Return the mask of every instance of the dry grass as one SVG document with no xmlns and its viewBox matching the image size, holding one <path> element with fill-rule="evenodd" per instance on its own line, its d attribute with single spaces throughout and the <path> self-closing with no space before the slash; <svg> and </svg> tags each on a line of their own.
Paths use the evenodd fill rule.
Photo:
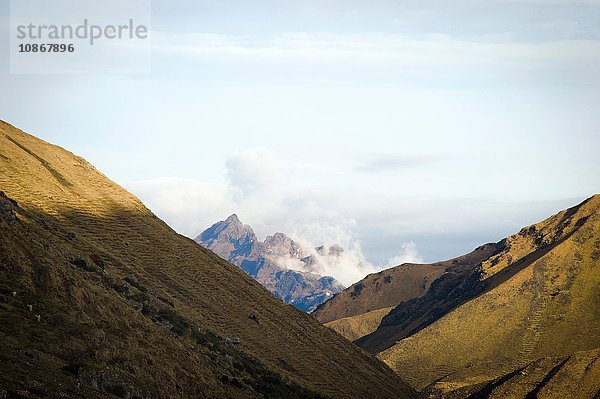
<svg viewBox="0 0 600 399">
<path fill-rule="evenodd" d="M 444 271 L 447 265 L 441 263 L 432 265 L 405 264 L 369 275 L 359 282 L 354 284 L 321 305 L 311 314 L 324 324 L 336 320 L 365 313 L 383 308 L 396 306 L 401 302 L 423 295 L 428 289 L 432 281 L 439 277 Z"/>
<path fill-rule="evenodd" d="M 326 326 L 334 330 L 349 340 L 352 341 L 371 333 L 377 329 L 382 319 L 393 307 L 386 307 L 388 308 L 379 309 L 364 313 L 359 315 L 342 318 L 323 324 Z"/>
</svg>

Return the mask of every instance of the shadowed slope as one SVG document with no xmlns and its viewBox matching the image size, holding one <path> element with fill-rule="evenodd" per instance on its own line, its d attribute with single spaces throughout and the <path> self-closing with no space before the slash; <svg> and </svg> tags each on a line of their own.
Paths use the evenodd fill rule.
<svg viewBox="0 0 600 399">
<path fill-rule="evenodd" d="M 24 133 L 0 121 L 0 190 L 7 194 L 0 201 L 0 386 L 12 392 L 24 391 L 37 396 L 102 397 L 101 390 L 122 397 L 382 397 L 411 397 L 412 391 L 385 366 L 299 310 L 281 303 L 242 271 L 176 233 L 144 207 L 140 201 L 101 174 L 81 158 Z"/>
</svg>

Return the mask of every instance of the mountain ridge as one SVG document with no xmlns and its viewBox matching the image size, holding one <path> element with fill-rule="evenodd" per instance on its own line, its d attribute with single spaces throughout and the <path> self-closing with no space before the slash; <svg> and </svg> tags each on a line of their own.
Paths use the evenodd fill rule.
<svg viewBox="0 0 600 399">
<path fill-rule="evenodd" d="M 525 236 L 529 234 L 535 235 L 538 233 L 534 225 L 524 228 L 517 234 L 493 244 L 485 244 L 492 247 L 491 256 L 478 262 L 470 264 L 468 268 L 455 268 L 451 274 L 446 274 L 434 282 L 432 287 L 424 297 L 405 302 L 394 309 L 383 318 L 379 327 L 379 332 L 368 335 L 357 340 L 357 344 L 374 354 L 388 348 L 384 347 L 413 334 L 459 306 L 488 292 L 509 279 L 571 237 L 587 219 L 587 215 L 576 221 L 572 226 L 572 230 L 563 235 L 564 228 L 560 228 L 557 235 L 543 239 L 537 236 L 533 239 L 536 243 L 523 256 L 513 261 L 512 255 L 502 261 L 504 253 L 512 249 L 508 242 L 513 237 L 520 235 Z M 577 211 L 587 203 L 591 201 L 597 202 L 598 196 L 587 198 L 581 203 L 547 219 L 543 223 L 554 218 L 559 219 L 556 224 L 560 226 L 566 221 L 573 217 Z M 429 305 L 436 302 L 442 297 L 452 297 L 440 306 L 432 307 Z"/>
<path fill-rule="evenodd" d="M 600 365 L 598 354 L 600 341 L 600 195 L 595 195 L 540 222 L 523 228 L 518 232 L 498 242 L 480 247 L 463 263 L 450 261 L 443 274 L 433 281 L 424 294 L 402 301 L 378 320 L 369 319 L 369 323 L 378 322 L 377 328 L 353 342 L 379 357 L 424 395 L 434 398 L 513 398 L 556 397 L 595 398 L 600 390 Z M 369 314 L 358 314 L 326 323 L 336 330 L 352 327 Z M 358 330 L 353 330 L 345 332 L 349 337 Z"/>
<path fill-rule="evenodd" d="M 226 260 L 238 266 L 285 303 L 291 304 L 302 310 L 310 313 L 318 305 L 345 288 L 331 276 L 322 276 L 311 271 L 305 271 L 297 269 L 289 269 L 286 263 L 291 262 L 304 266 L 311 266 L 317 261 L 308 249 L 304 248 L 283 233 L 278 232 L 267 236 L 263 242 L 259 241 L 251 227 L 242 223 L 235 213 L 224 220 L 215 223 L 197 236 L 195 240 L 200 245 L 213 251 Z M 327 250 L 330 255 L 338 255 L 344 251 L 340 246 L 333 246 Z M 318 247 L 316 252 L 325 252 L 324 248 Z"/>
</svg>

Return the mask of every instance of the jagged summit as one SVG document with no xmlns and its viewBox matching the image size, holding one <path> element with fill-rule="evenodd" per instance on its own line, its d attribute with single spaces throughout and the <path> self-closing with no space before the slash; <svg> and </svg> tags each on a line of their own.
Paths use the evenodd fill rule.
<svg viewBox="0 0 600 399">
<path fill-rule="evenodd" d="M 202 233 L 208 239 L 224 238 L 231 239 L 239 239 L 248 237 L 256 239 L 253 229 L 249 226 L 242 223 L 236 214 L 233 214 L 225 219 L 214 224 Z"/>
<path fill-rule="evenodd" d="M 237 214 L 233 213 L 235 214 L 230 215 L 225 221 L 225 222 L 230 223 L 237 223 L 242 224 L 237 215 Z"/>
<path fill-rule="evenodd" d="M 209 248 L 223 258 L 228 260 L 233 257 L 248 256 L 252 253 L 253 245 L 257 240 L 255 233 L 251 227 L 242 223 L 239 219 L 236 214 L 231 214 L 226 220 L 217 222 L 199 235 L 196 239 L 197 242 L 201 242 L 206 244 L 204 246 Z"/>
<path fill-rule="evenodd" d="M 280 256 L 283 257 L 300 258 L 302 254 L 305 250 L 302 248 L 294 241 L 283 233 L 275 233 L 274 235 L 268 236 L 265 239 L 263 243 L 264 250 L 268 255 L 272 257 L 276 257 Z"/>
<path fill-rule="evenodd" d="M 263 242 L 258 241 L 252 227 L 242 224 L 237 215 L 233 214 L 223 221 L 219 221 L 203 232 L 195 240 L 199 244 L 213 251 L 223 258 L 238 266 L 284 302 L 291 304 L 302 310 L 309 312 L 321 303 L 344 289 L 343 285 L 332 277 L 319 275 L 308 268 L 309 264 L 305 262 L 310 249 L 304 248 L 286 235 L 280 232 L 267 236 Z M 341 253 L 342 249 L 338 246 L 334 249 L 334 253 Z M 307 270 L 301 270 L 305 265 Z"/>
</svg>

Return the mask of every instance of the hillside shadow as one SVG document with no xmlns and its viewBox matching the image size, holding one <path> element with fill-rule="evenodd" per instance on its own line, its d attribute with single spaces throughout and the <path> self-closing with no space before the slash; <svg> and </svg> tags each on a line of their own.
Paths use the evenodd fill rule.
<svg viewBox="0 0 600 399">
<path fill-rule="evenodd" d="M 148 210 L 125 208 L 109 201 L 91 203 L 81 198 L 82 208 L 91 212 L 51 203 L 52 211 L 41 210 L 36 203 L 21 204 L 0 196 L 7 211 L 0 215 L 0 309 L 6 310 L 0 325 L 0 335 L 9 334 L 17 349 L 34 346 L 34 356 L 56 356 L 66 363 L 79 362 L 78 356 L 95 366 L 102 367 L 104 363 L 134 371 L 145 379 L 149 370 L 175 374 L 196 375 L 199 369 L 211 385 L 225 386 L 224 391 L 250 389 L 267 397 L 316 398 L 322 395 L 349 397 L 354 390 L 366 394 L 376 382 L 385 381 L 377 391 L 380 397 L 411 397 L 412 391 L 382 363 L 357 348 L 300 310 L 282 303 L 244 272 L 188 238 L 178 234 Z M 138 387 L 147 385 L 160 390 L 152 381 L 126 377 Z M 42 320 L 38 322 L 26 307 L 30 303 Z M 353 382 L 349 378 L 352 364 L 360 378 Z M 77 205 L 76 199 L 61 196 L 60 200 Z M 331 357 L 343 359 L 339 364 L 331 365 Z M 185 397 L 170 390 L 168 397 Z M 201 379 L 186 382 L 195 388 Z M 0 346 L 1 354 L 7 344 L 5 340 Z"/>
</svg>

